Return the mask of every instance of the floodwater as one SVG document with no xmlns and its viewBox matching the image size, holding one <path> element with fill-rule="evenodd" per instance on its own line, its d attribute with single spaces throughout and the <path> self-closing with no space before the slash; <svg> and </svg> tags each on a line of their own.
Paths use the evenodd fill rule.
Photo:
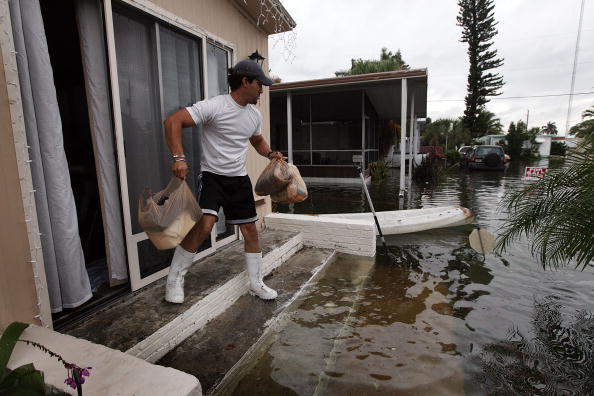
<svg viewBox="0 0 594 396">
<path fill-rule="evenodd" d="M 504 253 L 488 254 L 484 258 L 469 247 L 468 239 L 472 226 L 387 237 L 388 253 L 378 244 L 378 255 L 373 259 L 339 255 L 320 280 L 311 287 L 286 325 L 236 387 L 235 395 L 437 395 L 594 394 L 594 267 L 588 267 L 582 272 L 570 266 L 557 270 L 545 269 L 531 256 L 528 241 L 518 241 Z M 513 165 L 504 172 L 468 172 L 453 168 L 436 187 L 412 185 L 410 195 L 398 201 L 396 169 L 386 183 L 369 186 L 376 210 L 390 210 L 459 204 L 472 210 L 481 226 L 495 234 L 507 215 L 498 205 L 507 193 L 523 186 L 522 176 L 524 164 Z M 278 211 L 300 213 L 369 212 L 361 186 L 313 185 L 309 187 L 310 199 L 296 206 L 279 205 Z M 562 164 L 543 160 L 535 165 L 556 167 Z"/>
</svg>

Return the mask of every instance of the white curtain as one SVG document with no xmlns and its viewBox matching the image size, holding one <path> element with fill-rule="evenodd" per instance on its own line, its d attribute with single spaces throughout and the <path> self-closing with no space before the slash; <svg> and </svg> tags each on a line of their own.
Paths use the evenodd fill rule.
<svg viewBox="0 0 594 396">
<path fill-rule="evenodd" d="M 105 236 L 106 259 L 110 275 L 110 282 L 113 284 L 128 278 L 125 245 L 124 230 L 120 200 L 116 154 L 110 103 L 109 82 L 101 7 L 100 0 L 76 0 L 75 8 L 80 44 L 91 131 L 99 191 L 99 196 Z"/>
<path fill-rule="evenodd" d="M 75 203 L 70 181 L 69 171 L 63 144 L 62 127 L 51 66 L 40 7 L 39 0 L 10 0 L 9 5 L 16 52 L 27 139 L 30 148 L 31 170 L 35 192 L 37 214 L 40 229 L 43 254 L 52 312 L 57 312 L 65 308 L 73 308 L 82 304 L 92 297 L 91 287 L 85 267 L 85 262 L 79 234 Z"/>
</svg>

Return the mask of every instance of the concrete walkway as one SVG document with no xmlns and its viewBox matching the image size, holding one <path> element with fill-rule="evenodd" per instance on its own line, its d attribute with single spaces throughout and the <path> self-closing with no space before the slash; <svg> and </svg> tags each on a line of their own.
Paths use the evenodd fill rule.
<svg viewBox="0 0 594 396">
<path fill-rule="evenodd" d="M 212 319 L 223 312 L 248 290 L 248 281 L 244 269 L 245 264 L 243 242 L 236 241 L 194 264 L 185 277 L 185 286 L 186 298 L 184 304 L 170 304 L 164 300 L 166 277 L 143 289 L 126 299 L 96 314 L 85 322 L 63 332 L 64 333 L 115 349 L 152 362 L 156 361 Z M 263 273 L 267 274 L 279 265 L 302 247 L 301 239 L 298 233 L 281 231 L 264 231 L 260 236 L 264 259 Z"/>
<path fill-rule="evenodd" d="M 235 370 L 275 324 L 278 317 L 296 301 L 304 285 L 310 285 L 338 252 L 367 256 L 375 255 L 375 231 L 371 222 L 276 214 L 266 216 L 267 229 L 260 234 L 263 257 L 262 272 L 268 284 L 280 293 L 275 301 L 263 301 L 248 294 L 249 283 L 245 270 L 243 241 L 234 242 L 196 263 L 189 271 L 185 279 L 186 298 L 183 304 L 171 304 L 164 301 L 166 278 L 161 279 L 113 305 L 95 314 L 88 320 L 63 331 L 68 335 L 82 339 L 90 356 L 97 349 L 103 348 L 115 355 L 124 353 L 132 358 L 140 359 L 149 364 L 158 362 L 162 371 L 154 370 L 153 384 L 161 383 L 161 389 L 169 389 L 170 385 L 181 378 L 188 383 L 188 391 L 169 393 L 184 395 L 201 393 L 201 386 L 191 382 L 197 378 L 204 384 L 202 388 L 210 392 L 231 371 Z M 126 394 L 126 383 L 120 383 L 122 394 Z M 162 375 L 171 369 L 177 375 Z"/>
<path fill-rule="evenodd" d="M 241 297 L 220 316 L 195 333 L 161 359 L 158 364 L 169 367 L 194 375 L 200 380 L 204 393 L 209 393 L 213 388 L 259 339 L 273 322 L 276 317 L 287 308 L 300 292 L 319 272 L 324 270 L 334 256 L 334 251 L 326 249 L 304 248 L 291 258 L 266 279 L 267 284 L 278 291 L 279 295 L 275 301 L 264 301 L 248 294 Z"/>
</svg>

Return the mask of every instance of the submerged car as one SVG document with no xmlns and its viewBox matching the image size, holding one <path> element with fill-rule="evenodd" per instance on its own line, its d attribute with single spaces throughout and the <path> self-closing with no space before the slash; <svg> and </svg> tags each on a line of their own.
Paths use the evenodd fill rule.
<svg viewBox="0 0 594 396">
<path fill-rule="evenodd" d="M 468 155 L 467 164 L 468 169 L 493 170 L 503 170 L 507 161 L 506 155 L 502 147 L 497 145 L 482 145 L 478 146 L 474 146 L 472 150 Z"/>
</svg>

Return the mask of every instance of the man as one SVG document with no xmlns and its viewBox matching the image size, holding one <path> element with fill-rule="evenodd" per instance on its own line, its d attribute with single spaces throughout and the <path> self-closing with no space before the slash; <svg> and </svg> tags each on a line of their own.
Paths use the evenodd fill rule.
<svg viewBox="0 0 594 396">
<path fill-rule="evenodd" d="M 269 86 L 273 83 L 264 73 L 260 65 L 251 60 L 244 60 L 237 63 L 229 72 L 228 79 L 232 93 L 204 100 L 170 115 L 165 122 L 166 140 L 173 158 L 172 173 L 183 180 L 189 172 L 182 144 L 182 128 L 202 125 L 202 156 L 201 161 L 202 179 L 202 189 L 199 203 L 204 215 L 175 250 L 167 280 L 165 300 L 172 303 L 184 303 L 184 276 L 192 265 L 195 252 L 210 233 L 218 218 L 219 207 L 223 206 L 227 223 L 239 226 L 244 239 L 246 267 L 250 282 L 250 293 L 266 300 L 275 299 L 278 293 L 263 283 L 261 273 L 262 256 L 256 227 L 257 215 L 250 181 L 245 166 L 249 141 L 259 154 L 270 159 L 283 157 L 281 153 L 272 151 L 261 133 L 262 115 L 256 107 L 263 85 Z"/>
</svg>

